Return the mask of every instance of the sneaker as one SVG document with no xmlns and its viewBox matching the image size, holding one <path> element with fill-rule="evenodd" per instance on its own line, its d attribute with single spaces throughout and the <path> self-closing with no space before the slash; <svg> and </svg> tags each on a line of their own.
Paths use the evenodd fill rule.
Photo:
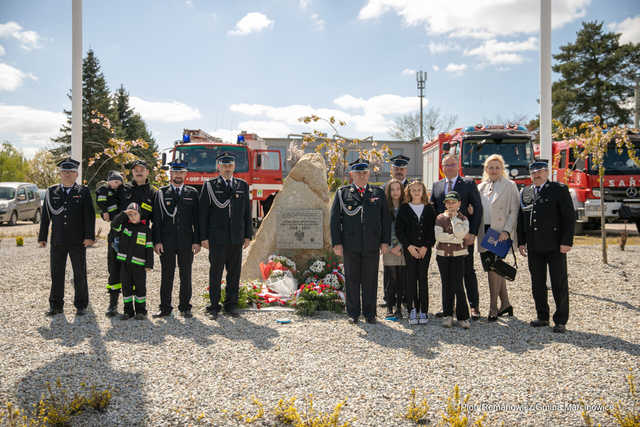
<svg viewBox="0 0 640 427">
<path fill-rule="evenodd" d="M 458 325 L 464 329 L 469 329 L 470 327 L 470 325 L 469 320 L 465 320 L 461 321 L 458 321 Z"/>
<path fill-rule="evenodd" d="M 418 318 L 419 316 L 419 324 L 427 324 L 428 322 L 428 318 L 426 314 L 422 312 L 420 312 Z"/>
<path fill-rule="evenodd" d="M 446 316 L 442 318 L 442 326 L 449 328 L 453 326 L 453 318 L 450 316 Z"/>
<path fill-rule="evenodd" d="M 410 311 L 409 320 L 409 324 L 412 325 L 418 324 L 418 320 L 416 314 L 416 309 L 414 308 Z"/>
</svg>

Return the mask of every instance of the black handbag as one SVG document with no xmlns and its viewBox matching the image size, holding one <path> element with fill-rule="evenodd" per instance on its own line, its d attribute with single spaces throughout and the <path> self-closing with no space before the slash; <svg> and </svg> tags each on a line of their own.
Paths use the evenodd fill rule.
<svg viewBox="0 0 640 427">
<path fill-rule="evenodd" d="M 515 267 L 507 263 L 502 259 L 496 256 L 494 253 L 488 251 L 480 253 L 483 269 L 487 272 L 492 271 L 510 281 L 514 281 L 517 273 L 517 261 L 513 247 L 511 245 L 511 251 L 513 255 Z"/>
</svg>

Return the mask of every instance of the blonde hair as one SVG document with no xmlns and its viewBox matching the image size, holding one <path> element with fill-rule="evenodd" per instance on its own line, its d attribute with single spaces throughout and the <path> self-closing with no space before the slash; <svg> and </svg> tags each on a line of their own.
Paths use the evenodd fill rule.
<svg viewBox="0 0 640 427">
<path fill-rule="evenodd" d="M 410 187 L 417 185 L 422 188 L 422 194 L 421 203 L 424 205 L 429 205 L 430 203 L 427 195 L 427 191 L 425 186 L 423 182 L 418 180 L 412 180 L 406 187 L 404 191 L 404 200 L 406 204 L 412 202 L 412 198 L 410 192 Z"/>
<path fill-rule="evenodd" d="M 487 172 L 487 168 L 488 164 L 492 161 L 498 161 L 502 168 L 502 175 L 504 179 L 509 179 L 506 169 L 505 164 L 503 157 L 499 154 L 492 154 L 485 160 L 483 168 L 483 172 L 482 181 L 486 182 L 490 180 L 489 176 Z"/>
</svg>

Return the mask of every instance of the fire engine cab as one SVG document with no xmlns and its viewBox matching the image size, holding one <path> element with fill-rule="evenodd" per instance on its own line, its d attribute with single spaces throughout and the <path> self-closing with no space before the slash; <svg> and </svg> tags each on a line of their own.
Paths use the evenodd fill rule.
<svg viewBox="0 0 640 427">
<path fill-rule="evenodd" d="M 441 133 L 432 141 L 425 143 L 423 147 L 423 179 L 427 189 L 431 189 L 434 182 L 444 178 L 442 167 L 442 159 L 447 154 L 454 154 L 458 156 L 460 176 L 470 177 L 479 182 L 483 174 L 484 161 L 492 154 L 500 154 L 504 159 L 507 172 L 520 188 L 531 183 L 528 167 L 534 158 L 534 154 L 531 134 L 522 126 L 497 125 L 487 126 L 477 125 L 464 128 L 459 128 L 447 133 Z"/>
<path fill-rule="evenodd" d="M 571 141 L 553 141 L 552 146 L 554 173 L 554 180 L 568 185 L 577 215 L 577 228 L 580 232 L 583 228 L 599 227 L 600 219 L 600 204 L 603 197 L 600 193 L 600 186 L 598 169 L 594 166 L 590 155 L 585 159 L 577 158 L 576 153 L 572 146 Z M 611 145 L 606 152 L 604 159 L 604 193 L 605 221 L 617 221 L 621 216 L 634 222 L 640 221 L 640 167 L 629 156 L 626 147 L 619 151 L 615 145 Z M 630 133 L 629 137 L 635 148 L 637 154 L 640 155 L 640 134 Z M 579 142 L 576 149 L 580 150 Z"/>
<path fill-rule="evenodd" d="M 269 210 L 277 192 L 282 189 L 282 164 L 279 150 L 268 150 L 264 141 L 255 134 L 242 132 L 238 136 L 237 143 L 225 143 L 222 139 L 212 136 L 201 130 L 183 129 L 182 140 L 176 141 L 171 151 L 171 159 L 185 162 L 188 170 L 185 183 L 195 187 L 200 191 L 205 181 L 218 176 L 216 157 L 223 152 L 228 152 L 235 156 L 235 170 L 234 175 L 246 181 L 249 185 L 254 225 L 257 227 Z M 163 163 L 166 163 L 166 152 L 163 156 Z"/>
</svg>

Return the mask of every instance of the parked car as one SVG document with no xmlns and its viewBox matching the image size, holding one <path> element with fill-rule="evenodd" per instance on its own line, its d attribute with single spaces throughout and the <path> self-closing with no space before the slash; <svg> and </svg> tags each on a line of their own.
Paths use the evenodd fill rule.
<svg viewBox="0 0 640 427">
<path fill-rule="evenodd" d="M 36 184 L 17 182 L 0 182 L 0 223 L 6 222 L 10 225 L 14 225 L 20 220 L 32 221 L 34 223 L 39 223 L 41 218 L 42 206 L 40 195 Z"/>
</svg>

